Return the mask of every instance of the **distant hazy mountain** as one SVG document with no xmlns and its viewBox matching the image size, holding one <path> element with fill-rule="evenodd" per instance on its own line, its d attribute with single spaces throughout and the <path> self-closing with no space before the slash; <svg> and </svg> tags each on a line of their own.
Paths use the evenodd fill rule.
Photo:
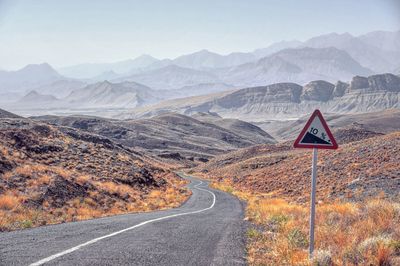
<svg viewBox="0 0 400 266">
<path fill-rule="evenodd" d="M 390 51 L 399 52 L 400 50 L 400 30 L 398 31 L 393 32 L 383 31 L 376 31 L 365 34 L 358 37 L 360 40 L 368 44 L 369 45 L 385 51 Z"/>
<path fill-rule="evenodd" d="M 377 72 L 390 72 L 399 67 L 396 63 L 400 58 L 400 31 L 393 32 L 383 31 L 375 31 L 359 36 L 354 36 L 348 33 L 340 34 L 334 33 L 317 36 L 306 41 L 302 42 L 296 40 L 290 41 L 283 41 L 275 43 L 265 48 L 258 49 L 252 52 L 239 52 L 226 55 L 221 55 L 207 50 L 203 50 L 193 53 L 180 56 L 174 59 L 167 59 L 159 60 L 148 55 L 143 55 L 137 58 L 114 63 L 94 64 L 84 64 L 60 68 L 60 73 L 66 76 L 83 79 L 90 79 L 103 75 L 112 74 L 111 70 L 118 75 L 128 76 L 128 74 L 136 74 L 173 65 L 200 70 L 232 67 L 246 63 L 254 62 L 259 59 L 289 48 L 311 47 L 312 48 L 326 48 L 333 47 L 346 52 L 363 66 Z M 96 82 L 108 78 L 95 78 Z"/>
<path fill-rule="evenodd" d="M 27 90 L 30 90 L 39 86 L 53 82 L 57 80 L 63 79 L 63 77 L 57 72 L 47 63 L 41 64 L 34 64 L 28 65 L 20 70 L 14 71 L 0 71 L 0 91 L 5 92 L 23 92 Z"/>
<path fill-rule="evenodd" d="M 376 72 L 386 72 L 393 71 L 400 59 L 400 47 L 396 44 L 400 42 L 400 34 L 397 32 L 371 32 L 371 33 L 357 37 L 355 37 L 347 33 L 341 34 L 333 33 L 312 38 L 301 45 L 307 47 L 319 48 L 334 47 L 345 51 L 362 65 Z M 387 41 L 388 44 L 383 44 Z M 387 49 L 394 49 L 392 50 L 385 50 Z"/>
<path fill-rule="evenodd" d="M 253 52 L 222 55 L 204 50 L 170 59 L 159 60 L 148 55 L 144 55 L 133 59 L 113 63 L 95 64 L 84 64 L 61 68 L 61 75 L 48 64 L 30 65 L 18 71 L 0 71 L 0 94 L 8 100 L 0 99 L 0 103 L 14 102 L 23 95 L 32 90 L 44 95 L 52 95 L 60 99 L 74 91 L 92 83 L 102 82 L 106 80 L 115 83 L 120 83 L 125 81 L 136 82 L 148 88 L 151 95 L 151 90 L 163 90 L 158 92 L 156 99 L 169 99 L 176 97 L 192 96 L 245 87 L 262 86 L 273 83 L 286 82 L 298 83 L 302 85 L 314 80 L 324 80 L 328 82 L 335 82 L 339 80 L 348 81 L 354 76 L 367 76 L 377 73 L 391 73 L 400 74 L 400 32 L 375 31 L 359 36 L 354 36 L 347 33 L 341 34 L 333 33 L 314 37 L 304 42 L 294 41 L 284 41 L 273 44 L 266 48 L 258 49 Z M 134 103 L 136 96 L 131 95 L 126 102 L 122 100 L 123 104 L 119 104 L 112 100 L 108 103 L 104 100 L 91 102 L 86 106 L 122 106 L 126 104 L 130 106 L 140 105 L 139 95 L 138 104 Z M 337 87 L 333 93 L 338 96 L 342 91 L 343 87 Z M 65 76 L 80 78 L 83 80 L 70 79 Z M 143 100 L 145 103 L 154 101 Z"/>
<path fill-rule="evenodd" d="M 15 102 L 23 96 L 23 94 L 22 93 L 6 92 L 4 93 L 0 93 L 0 104 L 9 103 L 13 103 Z"/>
<path fill-rule="evenodd" d="M 313 48 L 306 48 L 286 49 L 252 63 L 245 64 L 225 70 L 220 72 L 220 78 L 225 82 L 239 86 L 256 86 L 278 82 L 288 82 L 305 83 L 317 79 L 322 79 L 330 81 L 335 81 L 339 79 L 347 80 L 356 75 L 369 75 L 373 72 L 362 66 L 345 52 L 332 47 L 319 49 Z"/>
<path fill-rule="evenodd" d="M 158 99 L 155 93 L 149 87 L 133 82 L 112 83 L 105 81 L 86 86 L 86 87 L 72 91 L 70 95 L 64 99 L 66 101 L 74 107 L 95 108 L 132 108 L 155 102 Z"/>
<path fill-rule="evenodd" d="M 225 91 L 235 89 L 236 87 L 232 85 L 229 85 L 225 83 L 202 83 L 194 85 L 186 86 L 185 86 L 179 89 L 171 91 L 171 92 L 176 93 L 176 96 L 185 97 L 194 96 L 212 93 Z"/>
<path fill-rule="evenodd" d="M 56 108 L 62 105 L 61 101 L 57 98 L 52 95 L 41 94 L 36 91 L 32 91 L 27 94 L 21 98 L 14 104 L 13 105 L 15 109 L 23 109 L 36 108 L 41 109 Z"/>
<path fill-rule="evenodd" d="M 329 48 L 302 48 L 286 49 L 273 54 L 260 60 L 231 67 L 221 68 L 225 65 L 233 64 L 233 61 L 226 59 L 230 56 L 234 59 L 234 54 L 225 57 L 204 50 L 197 53 L 181 57 L 172 61 L 188 67 L 171 65 L 153 70 L 145 71 L 128 76 L 116 79 L 116 81 L 122 81 L 126 80 L 138 82 L 157 90 L 175 90 L 182 87 L 189 86 L 196 86 L 203 83 L 222 83 L 231 84 L 234 86 L 252 86 L 263 85 L 276 82 L 290 82 L 305 83 L 317 79 L 323 79 L 329 81 L 335 81 L 339 79 L 348 80 L 355 75 L 369 75 L 373 73 L 371 70 L 363 67 L 349 55 L 345 52 L 335 48 L 331 47 Z M 204 68 L 204 70 L 199 70 L 194 68 Z M 222 90 L 216 90 L 211 92 L 217 92 Z M 190 93 L 188 96 L 197 94 Z M 164 63 L 170 64 L 170 61 Z"/>
<path fill-rule="evenodd" d="M 150 108 L 139 109 L 121 115 L 118 117 L 140 117 L 172 111 L 187 114 L 191 114 L 199 112 L 209 112 L 216 113 L 225 118 L 236 118 L 248 121 L 259 121 L 297 118 L 310 113 L 317 107 L 325 112 L 338 113 L 361 113 L 377 111 L 393 108 L 400 108 L 400 77 L 392 74 L 383 74 L 366 77 L 354 76 L 350 83 L 338 82 L 334 84 L 321 80 L 313 81 L 303 86 L 293 83 L 278 83 L 266 86 L 246 88 L 220 94 L 182 99 L 160 103 Z"/>
<path fill-rule="evenodd" d="M 45 94 L 52 95 L 58 98 L 63 98 L 70 94 L 73 90 L 77 89 L 82 88 L 86 85 L 86 83 L 78 80 L 74 80 L 70 79 L 66 80 L 65 79 L 61 79 L 48 84 L 44 84 L 33 89 L 41 94 Z"/>
<path fill-rule="evenodd" d="M 295 40 L 291 41 L 283 41 L 275 43 L 265 48 L 257 49 L 252 53 L 258 58 L 262 58 L 285 49 L 291 48 L 295 48 L 299 47 L 302 43 L 302 42 Z"/>
<path fill-rule="evenodd" d="M 249 53 L 232 53 L 228 55 L 220 55 L 216 53 L 211 52 L 207 50 L 203 50 L 190 54 L 181 56 L 171 61 L 174 64 L 183 67 L 197 69 L 201 69 L 220 68 L 233 66 L 238 65 L 249 62 L 253 61 L 257 58 L 253 54 Z"/>
<path fill-rule="evenodd" d="M 124 75 L 118 74 L 112 70 L 111 70 L 109 71 L 104 72 L 99 75 L 93 77 L 89 79 L 89 81 L 94 82 L 99 82 L 107 80 L 111 80 L 116 79 Z"/>
<path fill-rule="evenodd" d="M 143 55 L 136 58 L 117 62 L 113 63 L 89 63 L 76 65 L 72 66 L 64 67 L 58 69 L 60 73 L 68 77 L 83 79 L 89 79 L 94 78 L 103 74 L 112 71 L 118 74 L 123 74 L 128 73 L 135 69 L 145 68 L 159 60 L 155 58 L 148 55 Z"/>
<path fill-rule="evenodd" d="M 140 83 L 150 87 L 157 90 L 166 90 L 182 88 L 182 87 L 196 85 L 202 83 L 216 83 L 220 82 L 217 76 L 211 73 L 204 71 L 187 68 L 180 67 L 175 65 L 170 65 L 165 67 L 158 69 L 136 74 L 121 78 L 120 78 L 115 81 L 132 81 Z"/>
</svg>

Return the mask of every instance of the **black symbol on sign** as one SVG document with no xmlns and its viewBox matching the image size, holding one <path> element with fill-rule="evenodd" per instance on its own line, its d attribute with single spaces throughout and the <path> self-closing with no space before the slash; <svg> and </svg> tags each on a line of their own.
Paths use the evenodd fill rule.
<svg viewBox="0 0 400 266">
<path fill-rule="evenodd" d="M 326 134 L 324 133 L 321 134 L 322 139 L 326 140 L 324 139 L 326 139 Z"/>
<path fill-rule="evenodd" d="M 314 135 L 317 135 L 318 133 L 318 129 L 311 127 L 310 132 L 311 133 Z"/>
</svg>

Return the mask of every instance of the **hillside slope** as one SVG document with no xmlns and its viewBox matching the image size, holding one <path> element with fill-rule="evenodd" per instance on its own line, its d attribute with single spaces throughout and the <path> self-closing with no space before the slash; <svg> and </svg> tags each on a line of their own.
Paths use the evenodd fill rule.
<svg viewBox="0 0 400 266">
<path fill-rule="evenodd" d="M 372 112 L 357 114 L 325 114 L 324 117 L 329 124 L 331 129 L 335 132 L 336 131 L 345 128 L 356 128 L 379 133 L 387 133 L 396 131 L 400 131 L 400 109 L 387 109 L 387 110 L 376 112 Z M 286 140 L 295 139 L 309 117 L 310 116 L 304 116 L 295 121 L 272 121 L 258 124 L 261 128 L 270 133 L 278 140 L 284 141 Z"/>
<path fill-rule="evenodd" d="M 117 142 L 129 147 L 140 148 L 160 158 L 177 162 L 193 164 L 199 161 L 205 161 L 214 156 L 222 153 L 240 148 L 262 143 L 274 143 L 274 139 L 261 129 L 249 123 L 237 120 L 227 120 L 221 119 L 217 122 L 207 122 L 183 115 L 171 113 L 167 113 L 153 118 L 134 120 L 117 120 L 89 117 L 40 117 L 34 118 L 54 124 L 76 128 L 101 135 L 112 139 Z"/>
<path fill-rule="evenodd" d="M 388 197 L 399 197 L 400 177 L 399 169 L 397 164 L 400 159 L 400 131 L 385 135 L 381 135 L 341 145 L 337 151 L 319 151 L 317 200 L 352 199 L 361 199 L 367 197 L 375 197 L 381 193 Z M 311 165 L 311 150 L 294 150 L 289 143 L 276 146 L 256 146 L 244 149 L 212 159 L 207 163 L 196 168 L 197 172 L 202 173 L 216 180 L 223 180 L 238 188 L 255 192 L 270 193 L 275 196 L 286 198 L 292 201 L 305 202 L 309 201 Z"/>
<path fill-rule="evenodd" d="M 187 191 L 183 189 L 184 182 L 165 167 L 161 168 L 155 161 L 133 150 L 128 149 L 115 143 L 107 138 L 70 128 L 58 127 L 22 118 L 0 118 L 0 231 L 8 230 L 83 219 L 128 212 L 151 210 L 176 206 L 186 199 Z"/>
</svg>

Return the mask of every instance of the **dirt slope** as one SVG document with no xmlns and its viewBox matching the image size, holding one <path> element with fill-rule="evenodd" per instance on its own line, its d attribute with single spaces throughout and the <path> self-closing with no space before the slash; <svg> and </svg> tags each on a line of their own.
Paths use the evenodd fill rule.
<svg viewBox="0 0 400 266">
<path fill-rule="evenodd" d="M 345 198 L 356 199 L 373 196 L 383 193 L 388 197 L 398 197 L 400 190 L 400 171 L 398 165 L 400 158 L 400 131 L 386 135 L 380 135 L 340 145 L 338 151 L 323 151 L 319 152 L 318 173 L 318 200 L 326 200 L 341 199 Z M 213 159 L 209 162 L 194 169 L 198 172 L 218 180 L 228 180 L 232 185 L 252 191 L 271 193 L 292 200 L 302 202 L 307 201 L 310 188 L 311 160 L 311 150 L 292 150 L 290 142 L 278 145 L 260 145 L 230 153 Z"/>
<path fill-rule="evenodd" d="M 125 148 L 104 137 L 79 131 L 75 129 L 58 127 L 21 118 L 22 119 L 0 119 L 0 230 L 7 230 L 44 224 L 62 222 L 127 212 L 148 210 L 175 206 L 186 198 L 187 192 L 183 188 L 184 182 L 170 171 L 159 167 L 139 153 Z"/>
</svg>

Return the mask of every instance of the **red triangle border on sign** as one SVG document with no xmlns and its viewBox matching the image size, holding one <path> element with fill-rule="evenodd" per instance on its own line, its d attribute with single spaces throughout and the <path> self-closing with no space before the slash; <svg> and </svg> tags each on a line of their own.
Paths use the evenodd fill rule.
<svg viewBox="0 0 400 266">
<path fill-rule="evenodd" d="M 338 145 L 329 128 L 321 112 L 317 109 L 313 112 L 313 113 L 309 119 L 301 132 L 297 138 L 294 143 L 294 148 L 308 148 L 327 149 L 337 149 Z M 301 144 L 300 142 L 303 138 L 307 131 L 307 130 L 312 122 L 316 116 L 318 116 L 329 138 L 332 141 L 332 145 L 321 145 L 305 144 Z"/>
</svg>

